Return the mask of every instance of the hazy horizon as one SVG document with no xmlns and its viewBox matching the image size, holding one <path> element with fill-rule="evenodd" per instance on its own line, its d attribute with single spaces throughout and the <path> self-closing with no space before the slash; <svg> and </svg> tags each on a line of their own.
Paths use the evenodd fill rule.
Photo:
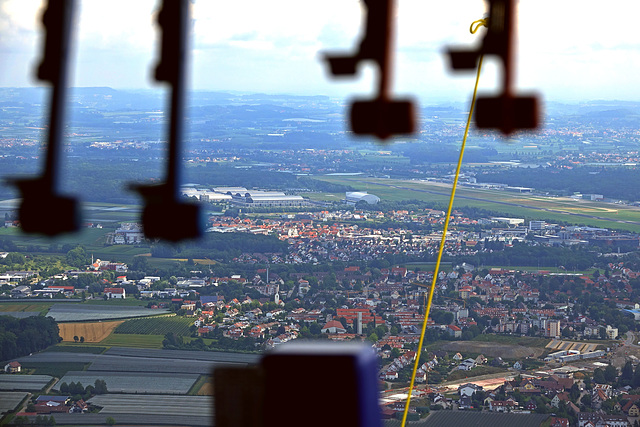
<svg viewBox="0 0 640 427">
<path fill-rule="evenodd" d="M 358 44 L 362 18 L 358 0 L 329 0 L 320 4 L 282 0 L 266 3 L 252 0 L 223 4 L 199 1 L 194 4 L 194 28 L 190 66 L 190 86 L 195 90 L 302 95 L 324 95 L 334 97 L 366 96 L 372 92 L 375 75 L 371 66 L 363 64 L 360 77 L 340 81 L 330 79 L 320 58 L 322 52 L 352 52 Z M 640 99 L 640 86 L 634 70 L 640 68 L 640 45 L 635 34 L 635 16 L 640 10 L 640 4 L 626 0 L 614 1 L 605 9 L 596 1 L 567 0 L 560 3 L 542 0 L 535 2 L 519 2 L 519 44 L 516 89 L 520 93 L 538 92 L 545 101 L 574 102 L 597 99 L 629 101 Z M 150 78 L 157 59 L 157 30 L 155 15 L 159 2 L 152 0 L 139 0 L 133 3 L 116 0 L 110 2 L 80 1 L 70 87 L 108 87 L 134 90 L 163 88 Z M 469 34 L 469 23 L 486 15 L 486 2 L 482 0 L 461 3 L 425 4 L 416 0 L 398 0 L 398 11 L 394 92 L 401 96 L 411 95 L 423 102 L 467 102 L 473 87 L 473 73 L 453 74 L 448 70 L 444 50 L 450 46 L 474 46 L 483 36 Z M 37 85 L 33 75 L 42 51 L 41 0 L 0 0 L 0 87 L 27 87 Z M 494 92 L 501 71 L 493 58 L 486 58 L 480 92 Z M 588 24 L 598 17 L 597 27 Z"/>
</svg>

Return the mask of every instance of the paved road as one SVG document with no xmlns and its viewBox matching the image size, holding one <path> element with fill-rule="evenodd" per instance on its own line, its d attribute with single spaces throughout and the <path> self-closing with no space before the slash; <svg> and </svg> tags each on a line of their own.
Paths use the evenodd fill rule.
<svg viewBox="0 0 640 427">
<path fill-rule="evenodd" d="M 636 348 L 640 347 L 635 343 L 637 343 L 635 334 L 633 332 L 629 331 L 628 331 L 626 335 L 627 337 L 624 342 L 625 346 L 636 347 Z"/>
</svg>

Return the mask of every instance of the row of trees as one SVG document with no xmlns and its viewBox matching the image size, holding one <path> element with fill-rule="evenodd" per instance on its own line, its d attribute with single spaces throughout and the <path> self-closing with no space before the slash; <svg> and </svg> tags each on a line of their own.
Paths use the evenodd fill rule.
<svg viewBox="0 0 640 427">
<path fill-rule="evenodd" d="M 46 426 L 55 426 L 56 422 L 54 416 L 52 415 L 48 417 L 43 415 L 39 415 L 30 422 L 29 417 L 25 416 L 19 416 L 14 419 L 12 424 L 16 426 L 39 426 L 37 427 Z"/>
<path fill-rule="evenodd" d="M 72 400 L 76 401 L 80 398 L 87 399 L 93 395 L 107 394 L 108 392 L 106 381 L 101 379 L 96 379 L 93 385 L 88 385 L 85 387 L 79 382 L 72 382 L 68 384 L 64 382 L 60 384 L 60 392 L 64 394 L 69 394 L 73 396 Z"/>
</svg>

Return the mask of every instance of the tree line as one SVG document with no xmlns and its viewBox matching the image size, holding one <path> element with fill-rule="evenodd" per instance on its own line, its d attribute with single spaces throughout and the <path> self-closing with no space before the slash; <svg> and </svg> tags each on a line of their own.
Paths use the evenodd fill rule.
<svg viewBox="0 0 640 427">
<path fill-rule="evenodd" d="M 31 353 L 40 351 L 63 340 L 59 335 L 59 329 L 57 323 L 50 317 L 33 316 L 22 319 L 18 319 L 11 316 L 0 316 L 0 360 L 8 360 L 27 355 Z"/>
</svg>

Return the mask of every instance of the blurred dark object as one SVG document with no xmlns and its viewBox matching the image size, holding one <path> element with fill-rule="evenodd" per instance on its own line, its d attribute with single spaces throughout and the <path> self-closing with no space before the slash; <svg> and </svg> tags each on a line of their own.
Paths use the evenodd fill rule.
<svg viewBox="0 0 640 427">
<path fill-rule="evenodd" d="M 455 70 L 471 70 L 476 68 L 480 57 L 484 55 L 496 55 L 501 59 L 503 66 L 502 94 L 496 97 L 479 97 L 475 109 L 475 120 L 478 128 L 495 128 L 500 130 L 503 134 L 508 135 L 519 129 L 531 129 L 539 127 L 539 113 L 538 100 L 536 96 L 515 96 L 512 91 L 514 68 L 515 10 L 515 0 L 489 0 L 488 30 L 478 50 L 462 50 L 452 49 L 448 50 L 451 67 Z"/>
<path fill-rule="evenodd" d="M 391 45 L 394 34 L 393 28 L 394 18 L 394 0 L 363 0 L 367 10 L 366 26 L 358 51 L 352 55 L 326 55 L 325 58 L 329 65 L 331 74 L 335 76 L 349 76 L 357 74 L 357 66 L 361 61 L 370 60 L 375 62 L 379 69 L 379 81 L 377 98 L 355 101 L 352 105 L 350 113 L 351 128 L 356 135 L 373 135 L 381 139 L 386 139 L 394 135 L 415 133 L 415 110 L 413 102 L 409 100 L 392 100 L 390 96 L 392 53 Z"/>
<path fill-rule="evenodd" d="M 378 427 L 382 426 L 378 398 L 377 373 L 378 368 L 376 356 L 370 347 L 363 344 L 315 342 L 292 343 L 279 346 L 263 357 L 258 367 L 238 368 L 218 368 L 214 370 L 215 423 L 216 427 L 269 427 L 273 426 L 286 427 L 323 427 L 329 426 L 362 427 Z M 328 400 L 341 403 L 339 412 L 323 410 L 323 403 Z"/>
<path fill-rule="evenodd" d="M 180 200 L 179 188 L 180 182 L 179 174 L 184 115 L 184 104 L 189 31 L 191 23 L 190 18 L 190 0 L 164 0 L 158 18 L 158 23 L 162 31 L 161 58 L 155 70 L 155 80 L 168 83 L 171 87 L 170 122 L 168 140 L 169 146 L 167 164 L 166 180 L 163 184 L 138 186 L 134 187 L 144 199 L 145 205 L 142 216 L 143 230 L 147 238 L 155 238 L 174 242 L 201 237 L 203 232 L 203 225 L 200 206 Z"/>
<path fill-rule="evenodd" d="M 235 427 L 250 426 L 255 427 L 264 425 L 262 420 L 264 397 L 264 380 L 262 370 L 257 367 L 249 367 L 245 368 L 219 368 L 214 371 L 214 403 L 215 423 L 212 424 L 218 427 Z M 287 401 L 283 399 L 281 403 Z"/>
<path fill-rule="evenodd" d="M 75 0 L 49 0 L 47 7 L 42 19 L 46 34 L 43 58 L 37 70 L 38 79 L 52 84 L 48 133 L 48 140 L 44 172 L 40 177 L 12 181 L 18 188 L 22 197 L 22 202 L 18 212 L 22 231 L 29 233 L 39 233 L 50 236 L 79 230 L 81 221 L 79 203 L 76 199 L 61 195 L 58 190 L 58 182 L 60 175 L 59 159 L 63 149 L 63 132 L 65 117 L 67 85 L 71 38 L 75 5 Z"/>
</svg>

